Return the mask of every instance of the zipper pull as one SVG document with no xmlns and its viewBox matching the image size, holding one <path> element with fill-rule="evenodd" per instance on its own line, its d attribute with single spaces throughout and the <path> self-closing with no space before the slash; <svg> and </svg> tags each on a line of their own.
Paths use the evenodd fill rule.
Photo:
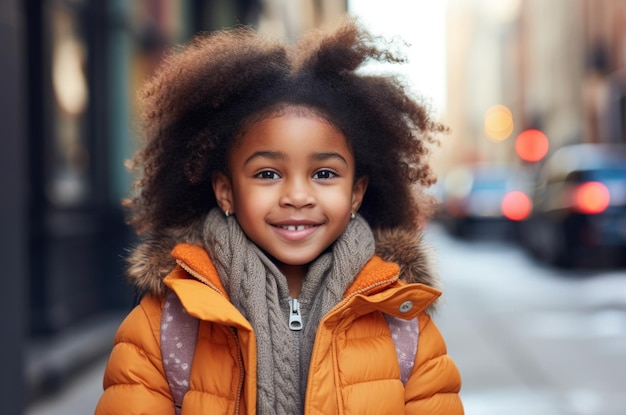
<svg viewBox="0 0 626 415">
<path fill-rule="evenodd" d="M 302 330 L 303 326 L 302 321 L 302 317 L 300 311 L 300 305 L 297 299 L 294 298 L 289 301 L 290 312 L 289 319 L 289 326 L 290 330 L 295 331 Z"/>
</svg>

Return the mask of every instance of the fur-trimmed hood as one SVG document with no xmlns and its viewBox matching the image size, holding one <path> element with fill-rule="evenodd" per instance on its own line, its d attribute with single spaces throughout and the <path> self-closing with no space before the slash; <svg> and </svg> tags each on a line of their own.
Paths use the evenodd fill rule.
<svg viewBox="0 0 626 415">
<path fill-rule="evenodd" d="M 153 233 L 143 238 L 141 242 L 131 251 L 127 259 L 129 265 L 127 269 L 127 276 L 130 281 L 142 295 L 148 293 L 159 296 L 165 295 L 166 287 L 163 281 L 164 277 L 169 274 L 176 264 L 175 260 L 171 254 L 172 249 L 179 243 L 202 245 L 201 224 L 195 223 L 186 227 Z M 394 262 L 400 266 L 400 279 L 413 283 L 421 283 L 439 289 L 439 282 L 435 272 L 434 259 L 431 249 L 423 239 L 423 234 L 419 231 L 410 231 L 402 229 L 373 230 L 376 243 L 376 253 L 383 259 L 390 262 Z"/>
</svg>

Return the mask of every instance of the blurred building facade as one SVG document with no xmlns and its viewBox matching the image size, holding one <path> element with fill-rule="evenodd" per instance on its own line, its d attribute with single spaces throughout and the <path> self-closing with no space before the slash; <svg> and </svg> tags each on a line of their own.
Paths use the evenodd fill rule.
<svg viewBox="0 0 626 415">
<path fill-rule="evenodd" d="M 262 31 L 294 40 L 305 30 L 328 23 L 346 12 L 346 1 L 322 0 L 145 0 L 128 2 L 123 0 L 97 1 L 73 0 L 9 0 L 0 5 L 0 33 L 3 55 L 9 64 L 2 64 L 1 101 L 3 117 L 2 164 L 5 178 L 2 182 L 3 206 L 2 256 L 12 280 L 3 285 L 3 331 L 13 340 L 2 344 L 3 367 L 0 397 L 4 404 L 3 413 L 20 413 L 25 403 L 56 379 L 60 379 L 73 370 L 53 361 L 33 369 L 30 349 L 33 342 L 42 345 L 36 354 L 48 352 L 57 339 L 111 312 L 126 313 L 134 303 L 134 294 L 124 281 L 124 254 L 135 238 L 124 222 L 120 202 L 129 192 L 132 179 L 123 166 L 138 146 L 134 123 L 134 98 L 138 87 L 153 71 L 166 47 L 184 42 L 196 33 L 239 24 L 253 25 Z M 108 343 L 102 345 L 102 352 L 108 351 Z"/>
<path fill-rule="evenodd" d="M 515 138 L 523 131 L 531 128 L 543 131 L 549 138 L 550 152 L 568 143 L 589 142 L 626 142 L 625 126 L 626 66 L 626 0 L 503 0 L 498 2 L 487 0 L 448 0 L 447 33 L 447 112 L 445 117 L 452 130 L 445 152 L 443 170 L 463 162 L 492 161 L 520 163 L 514 147 Z M 487 113 L 495 106 L 503 106 L 510 111 L 510 128 L 506 135 L 495 140 L 486 134 Z"/>
</svg>

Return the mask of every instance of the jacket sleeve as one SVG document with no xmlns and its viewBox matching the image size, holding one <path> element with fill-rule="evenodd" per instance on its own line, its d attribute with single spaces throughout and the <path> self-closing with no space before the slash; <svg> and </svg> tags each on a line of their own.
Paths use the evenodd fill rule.
<svg viewBox="0 0 626 415">
<path fill-rule="evenodd" d="M 461 386 L 461 380 L 459 372 L 455 364 L 447 353 L 446 346 L 443 338 L 435 324 L 427 313 L 423 312 L 418 316 L 419 328 L 418 348 L 414 368 L 405 386 L 406 414 L 453 415 L 462 415 L 464 412 L 459 393 Z"/>
<path fill-rule="evenodd" d="M 159 300 L 151 297 L 145 297 L 141 302 L 126 318 L 122 323 L 115 337 L 114 344 L 105 372 L 103 384 L 104 390 L 95 410 L 95 415 L 137 415 L 141 414 L 160 415 L 172 415 L 176 413 L 162 365 L 159 340 L 161 307 Z"/>
</svg>

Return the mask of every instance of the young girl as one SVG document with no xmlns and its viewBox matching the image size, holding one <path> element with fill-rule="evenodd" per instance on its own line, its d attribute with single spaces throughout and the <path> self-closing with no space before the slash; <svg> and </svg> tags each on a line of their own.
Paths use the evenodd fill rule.
<svg viewBox="0 0 626 415">
<path fill-rule="evenodd" d="M 419 231 L 431 204 L 422 191 L 435 181 L 426 159 L 435 134 L 444 130 L 395 78 L 365 75 L 356 71 L 366 60 L 402 61 L 349 18 L 333 31 L 312 33 L 296 46 L 287 46 L 242 27 L 197 38 L 185 48 L 170 54 L 142 94 L 148 143 L 135 159 L 142 172 L 135 197 L 128 203 L 131 222 L 144 239 L 131 255 L 129 273 L 144 297 L 120 326 L 104 378 L 104 391 L 95 414 L 175 414 L 175 406 L 165 369 L 172 362 L 161 354 L 161 342 L 169 320 L 167 295 L 174 293 L 188 314 L 199 321 L 181 414 L 461 414 L 460 377 L 428 312 L 439 295 Z M 394 344 L 412 336 L 419 336 L 405 385 L 401 379 L 402 359 Z M 392 339 L 388 317 L 417 321 L 415 328 Z"/>
</svg>

